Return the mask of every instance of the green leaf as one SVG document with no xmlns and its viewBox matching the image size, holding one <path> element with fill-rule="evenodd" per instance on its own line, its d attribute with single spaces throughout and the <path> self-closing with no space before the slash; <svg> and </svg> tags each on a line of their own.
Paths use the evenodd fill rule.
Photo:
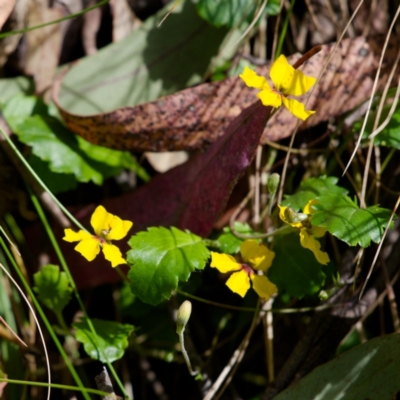
<svg viewBox="0 0 400 400">
<path fill-rule="evenodd" d="M 93 335 L 85 319 L 71 325 L 76 329 L 75 339 L 82 343 L 86 352 L 92 359 L 100 361 L 104 363 L 109 362 L 113 362 L 121 358 L 124 354 L 125 349 L 128 347 L 128 338 L 134 329 L 134 326 L 127 324 L 121 324 L 116 322 L 97 319 L 91 319 L 96 335 Z"/>
<path fill-rule="evenodd" d="M 341 194 L 345 195 L 348 191 L 346 189 L 336 185 L 339 178 L 322 176 L 317 178 L 310 178 L 302 182 L 299 187 L 297 191 L 294 195 L 285 195 L 285 199 L 282 201 L 282 205 L 289 206 L 298 211 L 303 209 L 304 206 L 311 200 L 315 199 L 319 196 L 325 193 L 337 194 Z"/>
<path fill-rule="evenodd" d="M 280 291 L 285 291 L 291 296 L 300 298 L 306 295 L 313 295 L 319 292 L 325 281 L 325 275 L 322 269 L 322 265 L 317 262 L 313 253 L 309 250 L 302 247 L 300 243 L 300 236 L 296 233 L 291 233 L 287 235 L 276 236 L 273 249 L 275 256 L 272 265 L 268 271 L 268 276 L 271 281 L 277 285 Z"/>
<path fill-rule="evenodd" d="M 374 339 L 342 354 L 333 360 L 317 368 L 306 376 L 276 396 L 274 400 L 324 399 L 330 400 L 351 399 L 386 400 L 395 399 L 400 390 L 400 382 L 398 378 L 400 366 L 400 337 L 398 333 Z"/>
<path fill-rule="evenodd" d="M 190 86 L 201 83 L 211 67 L 222 64 L 234 55 L 239 45 L 237 42 L 240 32 L 211 26 L 198 16 L 194 0 L 182 0 L 171 15 L 158 27 L 161 20 L 171 8 L 170 3 L 157 14 L 149 18 L 137 29 L 124 39 L 103 48 L 95 54 L 82 59 L 68 71 L 63 80 L 59 99 L 62 107 L 74 114 L 89 115 L 110 111 L 126 106 L 131 106 L 155 100 L 162 96 L 176 92 Z"/>
<path fill-rule="evenodd" d="M 203 243 L 201 238 L 189 232 L 184 232 L 174 227 L 170 229 L 151 227 L 145 232 L 140 232 L 128 241 L 132 249 L 127 252 L 127 261 L 130 266 L 128 276 L 131 281 L 131 290 L 143 302 L 155 305 L 166 299 L 170 298 L 172 291 L 176 290 L 179 281 L 187 281 L 191 273 L 196 269 L 203 269 L 209 256 L 209 252 Z"/>
<path fill-rule="evenodd" d="M 232 254 L 237 254 L 244 239 L 241 239 L 234 235 L 229 227 L 223 228 L 223 233 L 216 239 L 220 242 L 221 246 L 219 250 L 223 253 Z M 246 223 L 235 222 L 234 227 L 236 231 L 242 234 L 250 234 L 254 232 L 250 226 Z"/>
<path fill-rule="evenodd" d="M 30 165 L 36 173 L 41 179 L 53 194 L 55 194 L 75 189 L 77 187 L 78 183 L 74 175 L 72 174 L 62 174 L 56 173 L 51 171 L 47 162 L 43 161 L 38 157 L 31 153 L 28 157 L 27 160 Z"/>
<path fill-rule="evenodd" d="M 49 264 L 45 266 L 38 272 L 34 274 L 34 290 L 38 295 L 39 300 L 47 307 L 57 313 L 60 313 L 69 302 L 71 298 L 72 289 L 69 285 L 68 279 L 65 272 L 60 271 L 59 267 L 55 265 Z"/>
<path fill-rule="evenodd" d="M 313 226 L 317 226 L 326 227 L 330 233 L 351 246 L 359 245 L 364 248 L 369 246 L 371 241 L 378 243 L 381 241 L 384 229 L 387 225 L 391 214 L 390 210 L 376 206 L 372 206 L 365 209 L 359 208 L 359 206 L 347 196 L 335 194 L 331 193 L 318 197 L 318 203 L 313 206 L 316 211 L 311 220 Z"/>
<path fill-rule="evenodd" d="M 121 172 L 122 168 L 126 168 L 136 172 L 143 180 L 148 180 L 148 175 L 137 163 L 129 152 L 118 151 L 94 145 L 75 135 L 56 118 L 49 115 L 47 106 L 39 99 L 35 97 L 18 95 L 11 99 L 3 110 L 3 114 L 14 133 L 18 135 L 20 141 L 32 147 L 33 154 L 48 164 L 49 170 L 54 173 L 71 175 L 68 182 L 70 182 L 73 175 L 76 181 L 85 182 L 93 181 L 96 185 L 101 185 L 106 178 L 117 175 Z M 66 191 L 73 185 L 69 183 L 63 186 L 60 181 L 57 187 L 57 191 Z"/>
<path fill-rule="evenodd" d="M 33 80 L 34 79 L 22 76 L 14 78 L 8 78 L 0 79 L 0 104 L 2 107 L 13 97 L 18 94 L 33 95 L 34 93 L 34 85 Z"/>
<path fill-rule="evenodd" d="M 199 15 L 211 24 L 218 27 L 225 26 L 233 28 L 238 26 L 243 22 L 251 23 L 259 8 L 261 3 L 256 1 L 242 0 L 200 0 L 197 4 L 197 8 Z M 277 15 L 279 11 L 279 0 L 269 0 L 260 19 L 268 15 Z"/>
</svg>

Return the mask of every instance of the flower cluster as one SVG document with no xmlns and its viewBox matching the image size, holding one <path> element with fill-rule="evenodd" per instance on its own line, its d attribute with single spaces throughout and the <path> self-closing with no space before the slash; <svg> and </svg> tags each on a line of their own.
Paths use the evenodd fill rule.
<svg viewBox="0 0 400 400">
<path fill-rule="evenodd" d="M 242 74 L 239 75 L 248 87 L 259 89 L 260 91 L 257 95 L 261 101 L 265 106 L 271 106 L 277 108 L 283 104 L 294 116 L 302 120 L 306 120 L 310 116 L 316 111 L 306 110 L 304 104 L 294 99 L 287 99 L 288 95 L 299 96 L 304 94 L 316 83 L 316 78 L 304 74 L 300 71 L 298 71 L 291 66 L 284 55 L 280 55 L 271 66 L 270 73 L 270 77 L 275 87 L 270 86 L 266 78 L 257 74 L 257 73 L 246 66 Z"/>
<path fill-rule="evenodd" d="M 265 275 L 272 263 L 275 253 L 269 250 L 266 246 L 259 244 L 253 240 L 247 240 L 242 243 L 240 248 L 241 262 L 238 261 L 230 255 L 211 252 L 211 267 L 216 268 L 222 273 L 233 272 L 226 283 L 230 290 L 244 297 L 250 287 L 250 281 L 254 290 L 263 299 L 268 300 L 271 296 L 277 292 L 277 288 Z M 259 275 L 256 271 L 262 271 L 265 274 Z"/>
<path fill-rule="evenodd" d="M 299 229 L 300 238 L 300 242 L 303 247 L 312 251 L 314 254 L 318 262 L 325 265 L 330 261 L 328 254 L 320 249 L 321 245 L 319 241 L 315 239 L 321 237 L 326 233 L 327 229 L 322 227 L 312 226 L 310 221 L 314 212 L 312 205 L 317 203 L 317 200 L 310 200 L 304 208 L 302 214 L 297 213 L 288 207 L 278 205 L 280 210 L 279 215 L 282 220 L 293 227 Z"/>
<path fill-rule="evenodd" d="M 122 256 L 118 247 L 111 244 L 111 240 L 119 240 L 125 237 L 133 224 L 131 221 L 125 221 L 114 215 L 107 212 L 103 206 L 99 206 L 95 209 L 90 222 L 95 232 L 95 236 L 83 230 L 76 232 L 70 229 L 65 229 L 65 237 L 62 239 L 68 242 L 79 242 L 74 249 L 83 255 L 89 261 L 93 261 L 102 248 L 105 259 L 111 262 L 113 268 L 121 264 L 126 264 L 126 260 Z"/>
</svg>

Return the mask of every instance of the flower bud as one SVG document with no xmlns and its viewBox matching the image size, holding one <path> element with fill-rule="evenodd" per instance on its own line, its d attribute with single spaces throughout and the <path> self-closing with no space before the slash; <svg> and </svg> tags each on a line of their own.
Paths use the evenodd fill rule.
<svg viewBox="0 0 400 400">
<path fill-rule="evenodd" d="M 268 179 L 267 186 L 268 184 L 268 190 L 271 196 L 274 196 L 278 188 L 280 180 L 280 175 L 276 173 L 272 173 Z"/>
<path fill-rule="evenodd" d="M 186 300 L 181 304 L 181 305 L 178 310 L 177 314 L 176 325 L 177 325 L 176 332 L 179 334 L 181 334 L 185 328 L 186 325 L 190 317 L 192 309 L 192 305 L 190 301 Z"/>
</svg>

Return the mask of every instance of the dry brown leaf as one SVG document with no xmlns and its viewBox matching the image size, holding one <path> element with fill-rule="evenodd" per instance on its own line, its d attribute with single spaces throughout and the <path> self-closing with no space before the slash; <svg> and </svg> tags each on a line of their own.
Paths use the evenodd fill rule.
<svg viewBox="0 0 400 400">
<path fill-rule="evenodd" d="M 17 0 L 1 0 L 0 3 L 0 30 L 2 29 L 4 24 L 7 20 L 7 19 L 10 15 L 15 5 L 16 1 Z"/>
<path fill-rule="evenodd" d="M 101 23 L 102 13 L 101 8 L 96 8 L 84 14 L 84 23 L 82 32 L 83 46 L 86 54 L 91 55 L 97 53 L 97 34 L 99 30 Z M 88 6 L 93 6 L 96 2 L 92 0 L 88 4 Z"/>
<path fill-rule="evenodd" d="M 151 102 L 133 107 L 125 107 L 111 112 L 90 116 L 73 115 L 61 108 L 57 101 L 61 80 L 57 81 L 54 87 L 54 99 L 65 121 L 71 130 L 93 143 L 111 148 L 138 151 L 161 151 L 205 149 L 223 133 L 230 122 L 244 109 L 257 100 L 256 91 L 245 86 L 240 78 L 234 77 L 220 82 L 210 83 L 187 89 Z M 300 131 L 349 111 L 370 97 L 384 38 L 375 36 L 370 38 L 345 39 L 337 49 L 307 105 L 308 109 L 317 110 L 316 114 L 300 125 Z M 278 140 L 290 136 L 298 121 L 288 112 L 282 108 L 269 120 L 262 137 L 261 142 Z M 332 44 L 323 47 L 322 51 L 306 63 L 302 69 L 307 75 L 318 76 L 333 47 Z M 397 38 L 391 38 L 378 85 L 378 91 L 383 88 L 397 51 Z M 269 66 L 258 68 L 259 73 L 268 76 Z M 293 63 L 299 56 L 292 56 L 288 59 Z"/>
<path fill-rule="evenodd" d="M 34 76 L 36 92 L 41 93 L 51 86 L 58 63 L 62 44 L 62 40 L 60 28 L 60 24 L 54 24 L 31 31 L 26 33 L 28 48 L 25 73 Z M 61 8 L 48 8 L 46 0 L 30 0 L 28 16 L 29 16 L 28 26 L 35 26 L 58 19 L 65 15 Z"/>
<path fill-rule="evenodd" d="M 128 0 L 110 0 L 110 9 L 112 14 L 113 22 L 113 32 L 112 36 L 113 38 L 113 42 L 117 42 L 125 38 L 132 32 L 134 25 L 138 25 L 140 23 L 139 20 L 134 18 L 134 15 L 127 1 Z"/>
<path fill-rule="evenodd" d="M 20 30 L 26 27 L 27 0 L 17 0 L 14 8 L 8 19 L 4 25 L 3 31 L 7 31 Z M 7 61 L 10 54 L 14 52 L 17 47 L 20 40 L 22 34 L 17 34 L 6 37 L 0 41 L 0 67 L 2 67 Z"/>
<path fill-rule="evenodd" d="M 0 30 L 1 30 L 4 24 L 10 15 L 16 3 L 16 0 L 1 0 L 0 3 Z"/>
</svg>

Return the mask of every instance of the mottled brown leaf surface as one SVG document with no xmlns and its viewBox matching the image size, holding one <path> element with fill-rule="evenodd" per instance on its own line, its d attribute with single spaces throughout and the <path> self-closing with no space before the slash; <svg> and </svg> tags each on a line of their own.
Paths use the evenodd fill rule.
<svg viewBox="0 0 400 400">
<path fill-rule="evenodd" d="M 221 136 L 230 122 L 244 109 L 256 100 L 255 90 L 246 87 L 240 78 L 234 77 L 220 82 L 203 84 L 162 98 L 156 101 L 132 107 L 121 108 L 112 112 L 90 116 L 72 115 L 60 107 L 61 114 L 71 130 L 93 143 L 117 149 L 140 151 L 155 151 L 204 149 Z M 342 42 L 336 51 L 308 103 L 307 108 L 318 112 L 300 126 L 300 130 L 345 113 L 369 98 L 384 38 L 379 37 L 367 38 L 360 37 L 355 39 L 347 39 Z M 261 140 L 276 140 L 289 136 L 292 132 L 297 122 L 283 107 L 269 121 Z M 332 44 L 323 47 L 322 51 L 307 62 L 301 69 L 308 75 L 318 76 L 333 47 Z M 378 90 L 382 90 L 385 83 L 396 52 L 396 38 L 390 41 L 384 63 Z M 259 73 L 268 75 L 269 66 L 258 68 Z M 57 100 L 60 80 L 55 87 L 54 95 Z M 294 62 L 299 56 L 291 56 L 290 63 Z"/>
</svg>

